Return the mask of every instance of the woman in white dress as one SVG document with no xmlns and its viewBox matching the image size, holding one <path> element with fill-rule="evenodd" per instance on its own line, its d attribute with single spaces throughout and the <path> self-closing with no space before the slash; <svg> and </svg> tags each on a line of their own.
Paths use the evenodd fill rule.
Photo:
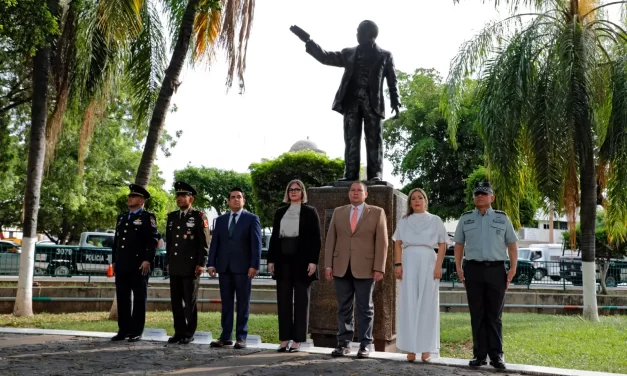
<svg viewBox="0 0 627 376">
<path fill-rule="evenodd" d="M 414 362 L 417 353 L 421 353 L 421 361 L 426 362 L 430 361 L 430 353 L 439 349 L 440 345 L 439 294 L 439 280 L 442 275 L 442 264 L 445 254 L 446 241 L 448 236 L 441 218 L 427 212 L 428 204 L 426 193 L 421 189 L 417 188 L 412 190 L 409 195 L 406 214 L 399 223 L 393 236 L 394 244 L 395 274 L 397 279 L 401 280 L 399 316 L 396 345 L 398 349 L 408 352 L 407 359 Z M 433 249 L 438 249 L 437 256 Z"/>
</svg>

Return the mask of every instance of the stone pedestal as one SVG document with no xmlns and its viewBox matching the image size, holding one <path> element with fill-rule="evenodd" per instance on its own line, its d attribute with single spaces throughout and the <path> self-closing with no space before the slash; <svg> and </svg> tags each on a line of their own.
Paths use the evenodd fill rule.
<svg viewBox="0 0 627 376">
<path fill-rule="evenodd" d="M 333 212 L 336 207 L 349 204 L 348 194 L 349 186 L 334 186 L 330 187 L 317 187 L 308 189 L 308 203 L 316 208 L 321 221 L 322 237 L 322 248 L 318 265 L 320 272 L 320 281 L 312 283 L 309 325 L 309 331 L 316 347 L 335 347 L 337 343 L 337 304 L 333 281 L 327 281 L 324 277 L 324 261 L 326 236 Z M 384 279 L 375 285 L 374 294 L 375 315 L 373 336 L 376 351 L 395 351 L 397 298 L 400 284 L 394 276 L 393 242 L 391 238 L 401 217 L 406 209 L 406 196 L 388 184 L 380 185 L 368 185 L 368 197 L 365 203 L 382 207 L 386 212 L 389 243 L 385 274 Z"/>
</svg>

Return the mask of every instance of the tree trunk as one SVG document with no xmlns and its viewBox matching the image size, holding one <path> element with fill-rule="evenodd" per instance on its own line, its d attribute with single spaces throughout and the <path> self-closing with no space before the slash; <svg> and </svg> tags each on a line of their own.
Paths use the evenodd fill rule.
<svg viewBox="0 0 627 376">
<path fill-rule="evenodd" d="M 588 320 L 593 321 L 599 321 L 596 294 L 595 239 L 596 215 L 596 181 L 593 152 L 592 147 L 590 147 L 580 153 L 580 180 L 581 200 L 580 217 L 581 239 L 581 251 L 583 271 L 583 288 L 584 302 L 583 317 Z M 591 125 L 587 131 L 591 132 Z"/>
<path fill-rule="evenodd" d="M 32 289 L 33 281 L 35 244 L 37 240 L 37 220 L 40 201 L 40 193 L 43 175 L 43 169 L 46 142 L 45 135 L 47 116 L 47 106 L 50 63 L 50 46 L 45 46 L 36 52 L 33 62 L 33 95 L 31 111 L 31 123 L 25 195 L 24 200 L 24 216 L 22 250 L 20 258 L 19 277 L 16 299 L 13 313 L 17 316 L 32 316 Z M 54 18 L 58 12 L 58 0 L 48 0 L 48 7 Z"/>
<path fill-rule="evenodd" d="M 150 181 L 153 166 L 160 139 L 175 86 L 178 86 L 178 80 L 187 56 L 192 32 L 198 5 L 201 0 L 189 0 L 179 29 L 178 38 L 168 67 L 165 74 L 153 112 L 145 145 L 140 164 L 136 176 L 135 183 L 144 187 L 147 187 Z"/>
<path fill-rule="evenodd" d="M 549 211 L 549 243 L 552 244 L 554 243 L 554 209 L 553 202 L 550 202 Z"/>
</svg>

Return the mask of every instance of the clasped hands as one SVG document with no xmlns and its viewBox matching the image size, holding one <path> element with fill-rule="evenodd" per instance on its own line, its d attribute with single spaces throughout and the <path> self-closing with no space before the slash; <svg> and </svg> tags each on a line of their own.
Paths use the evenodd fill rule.
<svg viewBox="0 0 627 376">
<path fill-rule="evenodd" d="M 442 278 L 442 268 L 441 264 L 436 264 L 434 268 L 434 271 L 433 276 L 434 280 L 438 280 Z M 397 279 L 402 281 L 403 271 L 402 265 L 398 265 L 394 267 L 395 273 L 396 280 Z"/>
<path fill-rule="evenodd" d="M 380 281 L 383 279 L 384 273 L 378 271 L 374 271 L 373 273 L 373 277 L 374 281 Z M 332 268 L 326 268 L 325 271 L 325 276 L 328 281 L 334 280 L 333 279 L 333 272 Z"/>
<path fill-rule="evenodd" d="M 257 276 L 257 269 L 255 268 L 249 268 L 247 273 L 249 278 L 251 279 Z M 215 277 L 216 275 L 216 271 L 215 267 L 209 267 L 207 270 L 209 274 L 211 277 Z"/>
<path fill-rule="evenodd" d="M 308 276 L 312 276 L 315 273 L 317 265 L 310 262 L 307 267 L 307 270 Z M 273 276 L 275 271 L 274 263 L 268 263 L 268 269 Z"/>
</svg>

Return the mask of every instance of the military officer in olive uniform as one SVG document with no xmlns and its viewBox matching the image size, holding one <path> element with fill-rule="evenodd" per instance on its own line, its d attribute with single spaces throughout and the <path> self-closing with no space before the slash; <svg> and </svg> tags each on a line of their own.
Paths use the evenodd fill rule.
<svg viewBox="0 0 627 376">
<path fill-rule="evenodd" d="M 517 237 L 511 222 L 505 212 L 491 209 L 491 203 L 495 200 L 490 182 L 478 182 L 474 189 L 474 197 L 475 209 L 463 214 L 459 220 L 455 234 L 455 259 L 458 276 L 465 286 L 471 319 L 474 358 L 468 364 L 474 367 L 485 365 L 488 355 L 491 360 L 490 364 L 497 369 L 505 369 L 502 346 L 502 317 L 505 293 L 515 274 L 518 256 Z M 506 271 L 505 262 L 509 258 L 510 270 Z M 465 253 L 466 262 L 462 271 L 462 259 Z"/>
<path fill-rule="evenodd" d="M 145 202 L 150 196 L 147 190 L 137 184 L 131 184 L 127 201 L 128 211 L 119 215 L 117 219 L 113 246 L 112 261 L 115 277 L 119 331 L 111 340 L 119 341 L 129 338 L 129 342 L 134 342 L 139 340 L 144 331 L 148 281 L 151 265 L 154 261 L 158 239 L 158 235 L 155 215 L 144 210 L 143 207 Z M 131 291 L 133 295 L 133 301 L 131 304 Z"/>
<path fill-rule="evenodd" d="M 174 336 L 168 339 L 168 343 L 174 343 L 187 344 L 194 340 L 194 336 L 197 326 L 197 306 L 196 302 L 200 276 L 203 272 L 207 261 L 209 246 L 209 226 L 207 216 L 202 212 L 191 208 L 197 191 L 188 184 L 180 181 L 175 183 L 176 201 L 179 210 L 169 213 L 167 220 L 166 239 L 166 264 L 169 270 L 171 301 L 175 332 Z"/>
</svg>

